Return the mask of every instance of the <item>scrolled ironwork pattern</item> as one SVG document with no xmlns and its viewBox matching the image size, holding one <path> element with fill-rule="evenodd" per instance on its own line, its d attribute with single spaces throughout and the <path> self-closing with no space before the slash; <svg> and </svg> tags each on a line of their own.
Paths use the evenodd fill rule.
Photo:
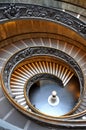
<svg viewBox="0 0 86 130">
<path fill-rule="evenodd" d="M 29 18 L 35 18 L 49 20 L 55 22 L 60 23 L 72 29 L 77 32 L 85 38 L 86 38 L 86 23 L 83 22 L 71 15 L 58 9 L 54 9 L 50 8 L 37 5 L 33 5 L 29 4 L 25 5 L 26 4 L 19 4 L 15 3 L 17 4 L 0 4 L 0 21 L 3 22 L 1 21 L 6 22 L 4 21 L 14 19 Z"/>
<path fill-rule="evenodd" d="M 31 48 L 27 48 L 18 52 L 11 57 L 6 64 L 3 69 L 2 73 L 3 87 L 5 91 L 5 93 L 7 97 L 15 107 L 19 109 L 20 111 L 25 113 L 25 114 L 33 119 L 37 119 L 35 120 L 39 121 L 49 124 L 47 123 L 52 124 L 54 123 L 51 122 L 55 121 L 54 124 L 55 126 L 56 124 L 56 126 L 61 124 L 62 125 L 62 121 L 63 123 L 64 124 L 70 125 L 70 120 L 67 120 L 67 123 L 66 120 L 66 119 L 71 119 L 71 118 L 74 119 L 74 118 L 82 116 L 83 112 L 81 115 L 77 114 L 76 116 L 76 114 L 71 116 L 69 115 L 71 117 L 67 117 L 62 120 L 63 119 L 57 118 L 56 120 L 49 118 L 48 118 L 45 116 L 41 116 L 41 117 L 40 119 L 40 115 L 38 115 L 32 111 L 31 112 L 30 114 L 29 110 L 23 109 L 19 104 L 15 102 L 15 97 L 12 95 L 10 85 L 10 80 L 12 73 L 16 66 L 20 64 L 23 60 L 28 59 L 32 57 L 39 56 L 49 56 L 56 58 L 60 60 L 60 59 L 62 60 L 71 66 L 76 73 L 79 79 L 80 84 L 81 88 L 81 96 L 83 96 L 82 91 L 83 93 L 84 85 L 84 79 L 81 68 L 79 66 L 75 60 L 71 57 L 65 53 L 59 50 L 53 48 L 45 47 L 29 47 Z M 49 121 L 50 122 L 45 122 L 44 119 Z M 37 77 L 32 77 L 36 80 Z M 32 78 L 31 84 L 33 83 L 33 79 Z M 77 121 L 76 124 L 77 126 Z"/>
<path fill-rule="evenodd" d="M 82 89 L 83 87 L 84 89 L 84 79 L 81 69 L 75 60 L 71 57 L 65 53 L 59 50 L 51 48 L 45 47 L 32 47 L 25 49 L 17 53 L 10 58 L 7 63 L 4 69 L 3 77 L 4 81 L 4 82 L 6 85 L 8 89 L 10 85 L 9 82 L 10 76 L 14 67 L 19 63 L 24 60 L 24 59 L 29 58 L 33 56 L 38 56 L 47 55 L 55 57 L 60 59 L 66 62 L 67 63 L 73 68 L 77 75 L 78 76 L 81 88 L 81 93 L 83 92 Z"/>
</svg>

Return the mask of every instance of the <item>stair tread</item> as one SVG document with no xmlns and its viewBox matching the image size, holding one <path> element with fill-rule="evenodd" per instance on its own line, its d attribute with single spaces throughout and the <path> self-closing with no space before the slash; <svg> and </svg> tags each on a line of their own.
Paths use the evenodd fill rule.
<svg viewBox="0 0 86 130">
<path fill-rule="evenodd" d="M 14 125 L 23 129 L 27 121 L 28 120 L 30 119 L 15 109 L 11 115 L 4 121 L 6 121 L 12 124 L 13 125 Z"/>
</svg>

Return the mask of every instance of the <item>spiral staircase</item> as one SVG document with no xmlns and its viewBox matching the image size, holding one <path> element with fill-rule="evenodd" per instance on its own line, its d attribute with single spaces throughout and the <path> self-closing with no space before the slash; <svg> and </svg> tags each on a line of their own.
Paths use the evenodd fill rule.
<svg viewBox="0 0 86 130">
<path fill-rule="evenodd" d="M 38 6 L 21 4 L 11 5 L 9 3 L 3 3 L 0 8 L 2 13 L 0 19 L 1 21 L 0 28 L 1 32 L 0 41 L 0 77 L 1 81 L 0 88 L 0 120 L 1 128 L 5 129 L 32 130 L 43 130 L 55 130 L 59 129 L 63 130 L 68 129 L 74 130 L 75 129 L 82 129 L 80 128 L 86 129 L 86 92 L 85 88 L 86 80 L 86 51 L 85 47 L 86 37 L 86 26 L 85 22 L 86 16 L 81 16 L 81 20 L 73 17 L 70 10 L 67 16 L 69 19 L 70 12 L 72 18 L 70 19 L 74 19 L 74 22 L 78 20 L 78 25 L 81 21 L 79 31 L 77 25 L 71 26 L 66 23 L 62 23 L 59 19 L 60 16 L 56 15 L 51 19 L 49 13 L 49 17 L 45 10 L 52 12 L 53 10 L 57 12 L 58 11 L 51 8 Z M 48 77 L 53 77 L 57 80 L 59 79 L 62 83 L 63 89 L 69 88 L 69 90 L 73 90 L 73 94 L 75 94 L 77 101 L 71 109 L 65 114 L 61 116 L 56 115 L 56 117 L 45 114 L 41 112 L 35 107 L 30 103 L 28 96 L 29 90 L 35 82 L 44 77 Z M 11 8 L 10 10 L 14 9 L 14 13 L 9 13 L 9 7 Z M 61 14 L 62 15 L 66 14 L 62 9 Z M 15 11 L 17 8 L 20 13 Z M 33 12 L 37 11 L 39 15 Z M 73 15 L 77 16 L 76 15 L 73 11 Z M 33 10 L 33 8 L 37 9 L 34 11 Z M 5 5 L 7 4 L 7 8 Z M 26 16 L 25 11 L 27 14 Z"/>
</svg>

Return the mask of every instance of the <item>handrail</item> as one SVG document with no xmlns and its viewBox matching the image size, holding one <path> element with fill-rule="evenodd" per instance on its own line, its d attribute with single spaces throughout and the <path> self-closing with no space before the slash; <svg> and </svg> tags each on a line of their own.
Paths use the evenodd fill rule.
<svg viewBox="0 0 86 130">
<path fill-rule="evenodd" d="M 86 12 L 85 14 L 86 10 L 85 12 L 86 8 L 85 0 L 84 2 L 80 2 L 65 0 L 48 0 L 44 1 L 46 0 L 43 0 L 39 1 L 35 1 L 35 4 L 38 5 L 43 6 L 50 7 L 58 9 L 62 9 L 63 10 L 64 9 L 70 12 L 76 13 L 82 15 L 84 17 L 86 17 Z M 23 0 L 17 1 L 17 0 L 14 2 L 13 3 L 19 4 L 17 3 L 21 4 L 19 3 L 26 4 L 34 4 L 34 0 L 29 1 L 25 0 L 24 2 Z M 6 2 L 2 1 L 4 2 L 0 2 L 0 5 L 3 4 L 5 5 L 6 3 L 7 5 L 6 0 L 4 1 Z M 12 3 L 12 1 L 11 0 L 8 2 L 7 0 L 8 3 Z M 82 4 L 83 3 L 85 4 Z"/>
<path fill-rule="evenodd" d="M 85 38 L 86 38 L 86 23 L 83 22 L 70 14 L 59 9 L 56 9 L 45 7 L 39 5 L 35 5 L 27 4 L 29 5 L 23 4 L 11 4 L 7 3 L 9 4 L 0 4 L 0 23 L 5 22 L 12 20 L 21 19 L 36 19 L 34 18 L 38 19 L 51 21 L 62 24 L 72 29 L 78 33 Z"/>
</svg>

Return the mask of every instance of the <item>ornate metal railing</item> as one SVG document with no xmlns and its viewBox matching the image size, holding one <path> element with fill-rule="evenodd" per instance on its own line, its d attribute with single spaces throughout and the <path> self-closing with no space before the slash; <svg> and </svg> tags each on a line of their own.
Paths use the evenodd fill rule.
<svg viewBox="0 0 86 130">
<path fill-rule="evenodd" d="M 21 51 L 12 56 L 8 61 L 4 69 L 3 76 L 4 83 L 6 84 L 8 90 L 10 85 L 9 83 L 10 77 L 10 76 L 13 70 L 18 63 L 19 65 L 19 63 L 27 58 L 29 58 L 33 56 L 37 56 L 46 55 L 52 56 L 60 59 L 64 61 L 70 65 L 76 73 L 79 79 L 80 84 L 81 88 L 81 93 L 83 92 L 84 82 L 83 74 L 82 73 L 81 69 L 75 60 L 71 57 L 65 53 L 59 50 L 53 49 L 54 48 L 40 47 L 30 47 L 32 48 L 28 48 Z"/>
<path fill-rule="evenodd" d="M 70 28 L 78 33 L 85 38 L 86 38 L 86 24 L 75 17 L 63 11 L 62 10 L 49 8 L 38 5 L 24 4 L 11 4 L 7 3 L 9 4 L 0 4 L 0 22 L 3 23 L 1 22 L 6 22 L 11 20 L 20 19 L 30 19 L 28 18 L 33 19 L 43 19 L 48 20 L 62 24 L 65 26 L 68 26 L 66 27 Z"/>
<path fill-rule="evenodd" d="M 53 49 L 54 48 L 40 47 L 30 47 L 32 48 L 28 48 L 21 51 L 12 56 L 8 61 L 5 66 L 2 73 L 2 83 L 3 89 L 7 97 L 15 107 L 27 115 L 33 118 L 34 119 L 40 120 L 39 119 L 41 120 L 39 121 L 45 122 L 42 120 L 48 120 L 47 124 L 48 123 L 51 122 L 51 125 L 53 120 L 54 120 L 54 121 L 58 119 L 59 118 L 54 119 L 54 118 L 52 119 L 51 117 L 51 119 L 46 117 L 42 117 L 42 115 L 38 115 L 37 117 L 36 113 L 32 112 L 29 111 L 25 109 L 14 101 L 14 97 L 11 92 L 10 85 L 10 78 L 13 71 L 18 64 L 24 60 L 31 57 L 36 56 L 41 56 L 43 55 L 48 56 L 48 55 L 56 58 L 62 60 L 71 66 L 77 75 L 78 76 L 81 89 L 81 95 L 79 101 L 80 103 L 81 101 L 81 99 L 83 95 L 84 84 L 84 80 L 83 75 L 81 69 L 78 65 L 74 59 L 65 53 L 59 50 Z M 62 118 L 70 118 L 71 120 L 71 117 L 74 118 L 81 116 L 84 113 L 81 113 L 81 115 L 76 114 L 71 116 L 72 115 L 70 115 L 63 117 L 57 121 L 53 123 L 56 125 L 56 122 L 60 121 L 61 123 Z"/>
</svg>

